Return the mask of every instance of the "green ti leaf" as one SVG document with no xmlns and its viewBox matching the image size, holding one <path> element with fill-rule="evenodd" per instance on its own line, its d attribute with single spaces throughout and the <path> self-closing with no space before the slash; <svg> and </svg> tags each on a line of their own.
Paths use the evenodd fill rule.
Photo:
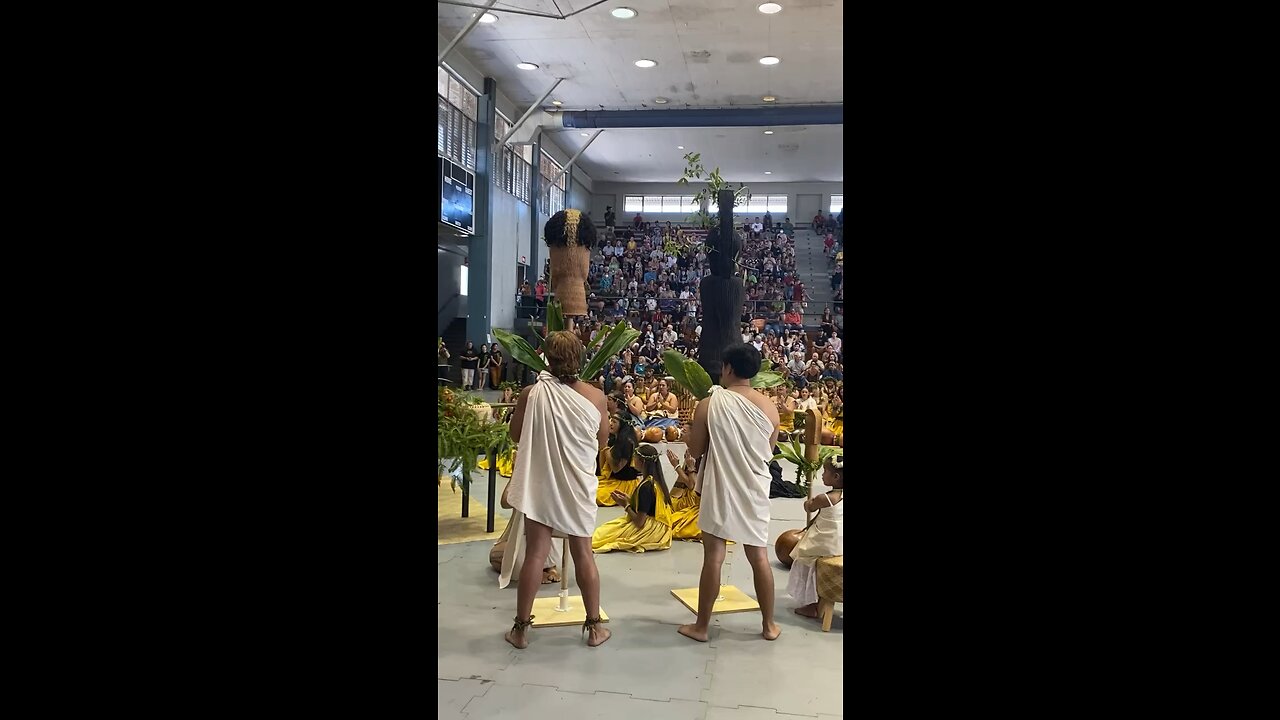
<svg viewBox="0 0 1280 720">
<path fill-rule="evenodd" d="M 545 371 L 547 367 L 546 363 L 528 343 L 521 337 L 503 329 L 495 328 L 493 332 L 498 341 L 516 361 L 525 365 L 537 372 Z"/>
<path fill-rule="evenodd" d="M 580 379 L 587 382 L 594 380 L 601 372 L 605 364 L 613 355 L 618 353 L 625 347 L 629 345 L 640 335 L 640 331 L 632 328 L 626 320 L 621 320 L 611 328 L 605 325 L 606 332 L 600 334 L 606 336 L 595 355 L 579 374 Z"/>
</svg>

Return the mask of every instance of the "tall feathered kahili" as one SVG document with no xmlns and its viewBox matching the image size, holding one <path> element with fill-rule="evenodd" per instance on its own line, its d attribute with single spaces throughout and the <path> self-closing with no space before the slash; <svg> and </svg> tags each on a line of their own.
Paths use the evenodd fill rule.
<svg viewBox="0 0 1280 720">
<path fill-rule="evenodd" d="M 578 210 L 568 209 L 553 214 L 544 227 L 544 237 L 549 249 L 551 276 L 551 290 L 561 303 L 563 316 L 587 316 L 587 279 L 590 261 L 590 248 L 596 244 L 596 230 L 589 217 Z"/>
<path fill-rule="evenodd" d="M 722 352 L 730 345 L 742 342 L 738 315 L 743 304 L 745 293 L 742 279 L 734 276 L 737 258 L 743 246 L 743 239 L 733 228 L 733 190 L 722 190 L 717 193 L 718 223 L 711 228 L 707 235 L 708 257 L 711 273 L 700 282 L 700 295 L 703 313 L 703 330 L 699 340 L 698 362 L 707 372 L 714 383 L 719 384 Z"/>
</svg>

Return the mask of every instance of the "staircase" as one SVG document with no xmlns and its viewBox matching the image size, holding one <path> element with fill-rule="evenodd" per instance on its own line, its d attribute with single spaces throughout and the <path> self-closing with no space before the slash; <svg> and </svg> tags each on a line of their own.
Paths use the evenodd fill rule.
<svg viewBox="0 0 1280 720">
<path fill-rule="evenodd" d="M 807 307 L 804 311 L 804 326 L 812 331 L 810 335 L 815 336 L 824 307 L 832 306 L 833 293 L 830 282 L 831 274 L 834 267 L 831 260 L 823 254 L 823 239 L 826 234 L 818 234 L 809 228 L 797 228 L 796 247 L 796 271 L 798 279 L 805 285 Z"/>
</svg>

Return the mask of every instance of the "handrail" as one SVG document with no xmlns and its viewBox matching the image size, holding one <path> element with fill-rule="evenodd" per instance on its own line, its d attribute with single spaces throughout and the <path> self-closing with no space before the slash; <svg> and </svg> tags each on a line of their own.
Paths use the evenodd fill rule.
<svg viewBox="0 0 1280 720">
<path fill-rule="evenodd" d="M 442 320 L 445 313 L 450 307 L 452 305 L 461 297 L 460 292 L 455 292 L 441 307 L 438 313 L 437 325 L 438 327 L 442 326 Z"/>
</svg>

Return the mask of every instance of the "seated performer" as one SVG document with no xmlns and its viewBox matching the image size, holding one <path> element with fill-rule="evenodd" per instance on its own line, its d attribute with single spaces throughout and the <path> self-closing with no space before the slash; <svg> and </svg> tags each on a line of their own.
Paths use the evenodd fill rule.
<svg viewBox="0 0 1280 720">
<path fill-rule="evenodd" d="M 668 450 L 668 458 L 676 470 L 678 478 L 672 490 L 671 514 L 672 520 L 672 539 L 701 541 L 701 531 L 697 524 L 700 500 L 697 488 L 696 462 L 686 450 L 683 465 L 672 450 Z"/>
<path fill-rule="evenodd" d="M 824 408 L 821 444 L 826 445 L 832 445 L 843 446 L 843 404 L 841 395 L 832 394 Z"/>
<path fill-rule="evenodd" d="M 644 428 L 643 415 L 643 403 L 633 390 L 629 390 L 632 386 L 632 382 L 626 382 L 622 392 L 615 392 L 607 397 L 608 407 L 612 417 L 616 415 L 622 420 L 623 424 L 627 425 L 634 429 L 638 440 Z"/>
<path fill-rule="evenodd" d="M 678 397 L 670 390 L 666 379 L 661 379 L 656 382 L 656 391 L 650 394 L 645 410 L 650 416 L 660 418 L 676 418 L 678 409 Z"/>
<path fill-rule="evenodd" d="M 629 496 L 640 483 L 640 471 L 639 460 L 635 456 L 637 441 L 635 433 L 619 432 L 626 425 L 616 416 L 610 420 L 610 430 L 614 437 L 613 444 L 600 451 L 598 457 L 598 489 L 596 495 L 596 504 L 601 507 L 614 506 L 616 503 L 613 497 L 613 493 L 620 493 L 624 496 Z"/>
<path fill-rule="evenodd" d="M 619 491 L 614 491 L 613 500 L 625 508 L 625 515 L 605 523 L 596 529 L 592 537 L 592 550 L 596 553 L 603 553 L 615 550 L 623 550 L 631 552 L 643 552 L 669 549 L 672 541 L 672 519 L 670 507 L 670 494 L 664 478 L 657 449 L 653 445 L 645 444 L 639 447 L 636 452 L 643 462 L 644 478 L 630 497 Z"/>
<path fill-rule="evenodd" d="M 824 466 L 822 481 L 834 490 L 805 501 L 805 512 L 818 512 L 791 554 L 793 560 L 788 583 L 788 593 L 802 605 L 794 609 L 795 613 L 810 618 L 817 618 L 818 603 L 816 562 L 822 558 L 843 555 L 843 475 L 844 455 L 831 457 Z"/>
<path fill-rule="evenodd" d="M 491 561 L 496 555 L 501 557 L 501 567 L 499 579 L 499 587 L 505 589 L 513 576 L 518 577 L 523 560 L 525 541 L 523 515 L 519 510 L 515 510 L 509 502 L 508 494 L 510 487 L 509 482 L 501 495 L 500 507 L 513 510 L 509 523 L 490 553 Z M 548 555 L 544 565 L 542 585 L 561 581 L 556 562 L 557 555 L 553 543 L 553 549 Z"/>
<path fill-rule="evenodd" d="M 782 384 L 775 387 L 774 392 L 774 401 L 777 406 L 780 420 L 779 427 L 780 439 L 787 441 L 794 429 L 793 425 L 796 402 L 792 396 L 791 391 L 786 385 Z"/>
<path fill-rule="evenodd" d="M 499 475 L 505 478 L 511 478 L 513 473 L 516 451 L 514 448 L 510 448 L 499 455 L 497 459 L 497 467 Z M 477 463 L 477 468 L 481 470 L 488 470 L 489 466 L 488 457 L 487 455 Z"/>
</svg>

